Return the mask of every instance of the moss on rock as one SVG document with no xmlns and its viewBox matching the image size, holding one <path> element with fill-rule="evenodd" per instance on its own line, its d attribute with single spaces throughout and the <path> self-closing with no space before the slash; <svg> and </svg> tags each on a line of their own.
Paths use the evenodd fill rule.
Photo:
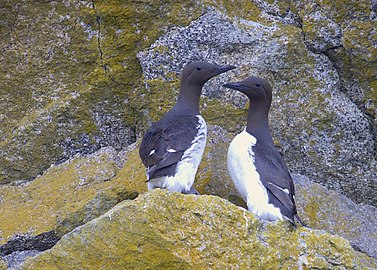
<svg viewBox="0 0 377 270">
<path fill-rule="evenodd" d="M 0 259 L 0 270 L 6 270 L 7 269 L 7 265 L 4 261 Z"/>
<path fill-rule="evenodd" d="M 202 7 L 193 1 L 171 1 L 164 4 L 138 1 L 114 1 L 110 3 L 76 1 L 14 4 L 10 1 L 6 1 L 1 10 L 5 22 L 1 30 L 4 37 L 1 42 L 4 51 L 1 61 L 5 71 L 0 74 L 2 102 L 0 105 L 5 113 L 2 117 L 4 121 L 0 146 L 2 150 L 0 180 L 0 184 L 29 181 L 45 170 L 52 164 L 66 160 L 77 153 L 90 153 L 104 146 L 110 146 L 119 149 L 135 141 L 135 133 L 146 117 L 141 110 L 147 102 L 139 96 L 146 92 L 141 83 L 141 69 L 135 54 L 140 50 L 148 46 L 170 25 L 184 25 L 200 14 Z"/>
<path fill-rule="evenodd" d="M 134 166 L 140 163 L 138 156 L 132 152 L 125 157 L 127 166 L 119 168 L 115 151 L 110 149 L 103 149 L 95 154 L 87 156 L 77 156 L 68 162 L 52 167 L 44 174 L 28 185 L 20 186 L 0 186 L 1 195 L 0 206 L 0 215 L 6 218 L 0 220 L 0 244 L 6 243 L 14 234 L 37 235 L 41 233 L 53 230 L 57 231 L 59 237 L 105 212 L 122 200 L 133 199 L 141 192 L 146 190 L 145 184 L 142 180 L 141 173 L 144 177 L 144 168 Z M 135 177 L 141 180 L 136 182 Z"/>
<path fill-rule="evenodd" d="M 313 183 L 306 178 L 300 175 L 294 175 L 296 190 L 296 201 L 299 214 L 302 219 L 309 227 L 326 231 L 343 237 L 349 240 L 353 246 L 371 256 L 377 258 L 377 227 L 371 224 L 377 224 L 377 209 L 368 205 L 357 205 L 349 199 L 338 193 L 329 190 L 320 185 Z"/>
<path fill-rule="evenodd" d="M 319 231 L 302 228 L 295 230 L 287 223 L 281 222 L 274 224 L 260 222 L 250 213 L 218 197 L 186 195 L 157 190 L 145 194 L 134 201 L 121 203 L 104 215 L 75 230 L 63 237 L 56 246 L 40 255 L 30 259 L 23 265 L 22 269 L 62 269 L 99 268 L 172 269 L 219 269 L 223 268 L 258 269 L 274 268 L 337 269 L 355 269 L 363 267 L 358 255 L 344 239 Z"/>
</svg>

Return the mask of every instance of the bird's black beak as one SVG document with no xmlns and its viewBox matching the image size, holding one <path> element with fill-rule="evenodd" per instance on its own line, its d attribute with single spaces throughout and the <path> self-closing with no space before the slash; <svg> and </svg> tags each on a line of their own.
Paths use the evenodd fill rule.
<svg viewBox="0 0 377 270">
<path fill-rule="evenodd" d="M 237 83 L 229 83 L 222 85 L 227 88 L 228 88 L 242 92 L 244 92 L 248 90 L 249 88 L 247 86 L 243 85 L 239 82 L 235 82 Z"/>
<path fill-rule="evenodd" d="M 224 65 L 226 66 L 219 66 L 219 67 L 215 69 L 214 73 L 217 75 L 219 75 L 220 74 L 236 68 L 236 66 L 228 65 Z"/>
</svg>

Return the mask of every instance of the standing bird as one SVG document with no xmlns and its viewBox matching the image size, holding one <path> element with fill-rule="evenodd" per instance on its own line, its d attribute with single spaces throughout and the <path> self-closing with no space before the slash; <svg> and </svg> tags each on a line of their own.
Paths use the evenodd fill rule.
<svg viewBox="0 0 377 270">
<path fill-rule="evenodd" d="M 268 115 L 272 99 L 272 89 L 269 83 L 264 79 L 256 77 L 250 77 L 245 80 L 235 83 L 228 83 L 223 86 L 238 91 L 246 95 L 249 100 L 249 105 L 246 130 L 237 135 L 232 141 L 228 150 L 227 161 L 227 165 L 230 176 L 236 188 L 241 196 L 247 204 L 248 210 L 263 219 L 271 221 L 287 219 L 295 225 L 294 220 L 295 219 L 302 224 L 297 214 L 295 202 L 295 192 L 292 178 L 281 155 L 277 150 L 275 146 L 269 129 L 268 120 Z"/>
<path fill-rule="evenodd" d="M 143 137 L 139 150 L 139 154 L 142 161 L 147 170 L 147 180 L 148 190 L 159 188 L 186 193 L 198 194 L 198 192 L 192 187 L 199 164 L 200 164 L 206 143 L 207 129 L 206 124 L 199 112 L 199 100 L 203 85 L 210 79 L 215 76 L 235 68 L 234 66 L 221 66 L 200 61 L 196 61 L 187 65 L 182 72 L 180 90 L 177 102 L 173 108 L 168 112 L 157 122 L 152 125 Z"/>
</svg>

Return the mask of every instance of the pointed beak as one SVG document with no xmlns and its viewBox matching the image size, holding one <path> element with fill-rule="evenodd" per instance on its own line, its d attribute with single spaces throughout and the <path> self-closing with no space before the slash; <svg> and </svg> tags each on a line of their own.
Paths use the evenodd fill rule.
<svg viewBox="0 0 377 270">
<path fill-rule="evenodd" d="M 243 92 L 249 89 L 248 88 L 248 87 L 241 84 L 240 82 L 235 82 L 237 83 L 228 83 L 223 85 L 224 87 L 239 91 Z"/>
<path fill-rule="evenodd" d="M 215 69 L 214 73 L 217 75 L 219 75 L 220 74 L 236 68 L 236 66 L 228 65 L 224 66 L 217 66 L 219 67 Z"/>
</svg>

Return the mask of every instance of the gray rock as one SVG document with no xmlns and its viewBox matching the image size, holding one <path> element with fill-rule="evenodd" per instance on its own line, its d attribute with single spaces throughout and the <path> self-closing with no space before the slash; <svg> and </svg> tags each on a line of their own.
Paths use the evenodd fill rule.
<svg viewBox="0 0 377 270">
<path fill-rule="evenodd" d="M 2 259 L 7 263 L 8 269 L 19 269 L 22 265 L 28 258 L 36 256 L 43 252 L 36 250 L 26 250 L 28 251 L 23 251 L 15 252 L 11 253 L 11 254 L 4 257 Z"/>
<path fill-rule="evenodd" d="M 324 230 L 348 239 L 353 247 L 357 250 L 367 254 L 372 257 L 377 258 L 377 208 L 370 205 L 361 204 L 357 204 L 348 198 L 334 191 L 329 190 L 322 186 L 311 181 L 307 177 L 296 174 L 293 176 L 296 189 L 296 202 L 298 210 L 300 216 L 307 225 L 312 228 Z"/>
<path fill-rule="evenodd" d="M 270 120 L 273 135 L 290 168 L 295 172 L 304 174 L 323 183 L 330 188 L 342 192 L 356 201 L 377 205 L 375 190 L 377 178 L 377 167 L 374 155 L 374 137 L 372 124 L 365 114 L 343 91 L 343 82 L 340 74 L 328 56 L 317 53 L 339 44 L 340 34 L 338 25 L 319 11 L 312 13 L 310 19 L 322 22 L 324 26 L 318 26 L 319 34 L 311 39 L 305 39 L 301 28 L 284 21 L 278 13 L 277 21 L 254 21 L 237 18 L 230 19 L 224 14 L 215 10 L 210 10 L 187 27 L 174 28 L 161 37 L 147 50 L 138 53 L 138 57 L 143 69 L 146 87 L 151 79 L 162 78 L 167 81 L 174 80 L 184 64 L 194 60 L 203 59 L 213 62 L 236 64 L 239 68 L 235 71 L 214 79 L 205 85 L 203 95 L 243 109 L 247 100 L 238 93 L 219 87 L 224 81 L 239 80 L 250 75 L 258 75 L 264 77 L 270 81 L 275 91 Z M 329 29 L 333 29 L 334 35 L 320 36 Z M 266 16 L 276 16 L 270 10 Z"/>
</svg>

